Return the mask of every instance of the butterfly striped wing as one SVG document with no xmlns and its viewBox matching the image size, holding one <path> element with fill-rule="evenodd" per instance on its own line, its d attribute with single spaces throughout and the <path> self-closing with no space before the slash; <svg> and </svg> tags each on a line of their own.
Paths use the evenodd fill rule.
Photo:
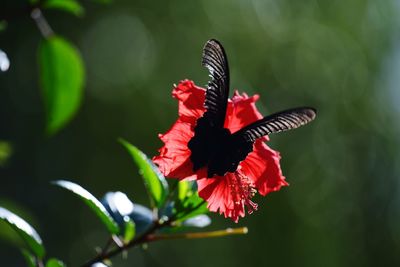
<svg viewBox="0 0 400 267">
<path fill-rule="evenodd" d="M 247 142 L 253 143 L 257 139 L 270 134 L 275 133 L 281 132 L 297 128 L 310 122 L 315 119 L 316 115 L 316 110 L 312 108 L 306 107 L 301 107 L 287 110 L 270 115 L 263 118 L 249 125 L 234 133 L 235 139 Z"/>
<path fill-rule="evenodd" d="M 203 49 L 202 65 L 208 69 L 211 80 L 208 82 L 205 101 L 204 105 L 206 109 L 206 111 L 203 116 L 208 119 L 211 125 L 222 128 L 224 124 L 229 93 L 229 69 L 226 54 L 223 47 L 217 40 L 211 38 L 205 45 Z"/>
<path fill-rule="evenodd" d="M 235 172 L 237 169 L 240 162 L 244 160 L 251 151 L 253 151 L 253 144 L 257 139 L 270 134 L 297 128 L 315 119 L 316 115 L 316 111 L 311 108 L 295 108 L 270 115 L 253 123 L 230 135 L 219 140 L 219 148 L 215 152 L 208 162 L 208 177 L 212 177 L 216 174 L 220 176 L 225 174 L 227 172 Z"/>
</svg>

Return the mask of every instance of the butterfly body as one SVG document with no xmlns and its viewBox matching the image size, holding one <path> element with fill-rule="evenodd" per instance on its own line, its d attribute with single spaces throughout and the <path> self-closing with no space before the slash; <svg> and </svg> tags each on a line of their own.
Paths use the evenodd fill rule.
<svg viewBox="0 0 400 267">
<path fill-rule="evenodd" d="M 237 168 L 241 160 L 244 160 L 247 155 L 252 149 L 252 143 L 239 145 L 240 144 L 234 134 L 233 134 L 227 129 L 210 124 L 208 120 L 203 117 L 198 120 L 196 125 L 194 137 L 189 141 L 188 146 L 191 151 L 191 156 L 190 158 L 193 164 L 193 170 L 196 171 L 207 166 L 207 177 L 210 178 L 215 175 L 222 176 L 229 172 L 234 172 Z"/>
<path fill-rule="evenodd" d="M 203 57 L 202 64 L 209 70 L 211 79 L 208 83 L 204 105 L 206 110 L 202 117 L 198 119 L 194 130 L 195 134 L 188 143 L 188 147 L 191 151 L 190 159 L 193 163 L 193 172 L 207 166 L 207 177 L 210 178 L 216 175 L 223 176 L 228 172 L 235 172 L 240 164 L 253 149 L 254 142 L 258 139 L 269 134 L 288 130 L 296 128 L 308 123 L 314 119 L 316 115 L 315 109 L 307 107 L 295 108 L 276 113 L 265 117 L 233 133 L 224 127 L 229 91 L 229 71 L 227 58 L 224 50 L 222 46 L 218 41 L 211 39 L 206 44 L 203 50 Z"/>
</svg>

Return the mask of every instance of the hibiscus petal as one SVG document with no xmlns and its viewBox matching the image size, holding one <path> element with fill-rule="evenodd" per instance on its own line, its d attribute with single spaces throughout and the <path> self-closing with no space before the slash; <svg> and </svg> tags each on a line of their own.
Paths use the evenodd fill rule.
<svg viewBox="0 0 400 267">
<path fill-rule="evenodd" d="M 239 218 L 245 216 L 245 206 L 247 207 L 248 213 L 251 213 L 257 209 L 257 205 L 250 200 L 254 194 L 252 184 L 248 177 L 244 176 L 239 170 L 234 173 L 228 173 L 223 176 L 216 176 L 212 178 L 206 178 L 197 180 L 199 196 L 206 200 L 208 204 L 207 206 L 210 211 L 214 212 L 218 212 L 226 217 L 230 217 L 233 221 L 238 222 Z"/>
<path fill-rule="evenodd" d="M 259 99 L 259 95 L 254 95 L 250 97 L 244 93 L 240 95 L 236 90 L 232 99 L 228 102 L 227 113 L 224 127 L 229 129 L 233 133 L 250 124 L 264 117 L 261 114 L 257 109 L 254 103 Z"/>
<path fill-rule="evenodd" d="M 173 90 L 172 94 L 174 98 L 178 99 L 179 103 L 178 113 L 180 118 L 184 121 L 190 122 L 194 125 L 197 119 L 202 116 L 205 110 L 204 106 L 205 94 L 205 89 L 197 86 L 192 81 L 188 80 L 184 80 L 179 83 Z"/>
<path fill-rule="evenodd" d="M 273 150 L 266 145 L 262 140 L 257 140 L 254 145 L 253 151 L 247 156 L 245 160 L 240 163 L 241 170 L 245 175 L 251 179 L 260 194 L 265 196 L 267 194 L 274 191 L 278 191 L 282 186 L 287 186 L 288 184 L 285 180 L 285 178 L 282 174 L 279 162 L 280 160 L 280 156 L 278 152 Z"/>
<path fill-rule="evenodd" d="M 237 222 L 239 218 L 244 216 L 244 204 L 240 207 L 235 207 L 233 196 L 231 192 L 228 179 L 230 179 L 232 174 L 230 173 L 223 177 L 206 178 L 198 180 L 197 181 L 199 196 L 206 200 L 208 209 L 212 212 L 218 212 L 226 217 L 230 217 L 233 220 Z"/>
<path fill-rule="evenodd" d="M 160 170 L 165 176 L 173 178 L 177 178 L 182 179 L 187 177 L 193 175 L 193 169 L 192 164 L 190 160 L 190 151 L 187 146 L 188 141 L 191 139 L 194 134 L 191 124 L 178 119 L 171 128 L 164 134 L 159 135 L 160 139 L 164 142 L 164 146 L 158 151 L 161 153 L 153 158 L 153 162 L 158 166 Z"/>
</svg>

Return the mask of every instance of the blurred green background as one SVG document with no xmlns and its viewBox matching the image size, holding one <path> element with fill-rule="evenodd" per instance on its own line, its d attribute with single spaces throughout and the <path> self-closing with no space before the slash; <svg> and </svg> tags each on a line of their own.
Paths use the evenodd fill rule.
<svg viewBox="0 0 400 267">
<path fill-rule="evenodd" d="M 53 186 L 48 182 L 58 179 L 68 179 L 77 182 L 99 197 L 108 191 L 124 191 L 135 202 L 147 204 L 147 197 L 141 180 L 129 157 L 115 139 L 121 136 L 136 145 L 149 155 L 155 155 L 161 144 L 156 135 L 166 131 L 177 117 L 177 102 L 171 98 L 172 85 L 187 77 L 200 85 L 206 85 L 208 72 L 200 66 L 202 47 L 208 38 L 217 38 L 224 44 L 230 63 L 232 88 L 261 96 L 258 107 L 265 114 L 296 106 L 307 105 L 316 107 L 319 111 L 317 120 L 308 126 L 295 131 L 272 136 L 269 145 L 282 153 L 281 166 L 290 186 L 264 198 L 255 197 L 260 210 L 240 220 L 239 226 L 249 226 L 249 234 L 210 240 L 167 241 L 151 244 L 147 250 L 132 249 L 127 260 L 115 259 L 113 266 L 400 266 L 400 221 L 399 170 L 400 148 L 399 128 L 400 38 L 399 1 L 383 0 L 322 1 L 258 0 L 144 1 L 115 0 L 109 5 L 100 5 L 90 1 L 82 1 L 87 11 L 82 19 L 57 11 L 46 11 L 45 16 L 55 31 L 75 44 L 81 52 L 87 71 L 84 101 L 78 114 L 67 127 L 51 138 L 45 136 L 43 103 L 38 85 L 37 46 L 41 37 L 32 19 L 23 16 L 9 22 L 7 30 L 0 34 L 0 48 L 7 53 L 11 63 L 10 70 L 0 73 L 0 140 L 12 143 L 12 157 L 0 166 L 0 204 L 19 214 L 36 228 L 44 241 L 49 255 L 62 259 L 70 266 L 77 266 L 94 255 L 94 247 L 105 243 L 107 232 L 91 211 L 74 196 Z M 14 237 L 4 225 L 0 230 L 0 266 L 25 266 L 18 249 L 9 243 Z M 238 226 L 228 219 L 212 214 L 213 222 L 209 230 Z M 0 9 L 13 8 L 25 1 L 3 1 Z"/>
</svg>

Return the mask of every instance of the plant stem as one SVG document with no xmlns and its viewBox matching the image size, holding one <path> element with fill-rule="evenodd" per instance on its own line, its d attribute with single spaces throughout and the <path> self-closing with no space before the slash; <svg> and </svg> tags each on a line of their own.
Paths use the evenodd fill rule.
<svg viewBox="0 0 400 267">
<path fill-rule="evenodd" d="M 43 37 L 47 39 L 48 38 L 54 35 L 54 32 L 47 21 L 42 12 L 40 8 L 34 8 L 31 13 L 31 16 L 32 18 L 35 22 L 39 30 Z"/>
<path fill-rule="evenodd" d="M 248 228 L 246 227 L 241 227 L 239 228 L 229 228 L 222 230 L 203 232 L 184 233 L 176 234 L 165 234 L 149 235 L 147 239 L 146 238 L 146 242 L 151 242 L 161 240 L 185 239 L 191 239 L 210 238 L 221 237 L 231 235 L 238 235 L 247 234 L 248 232 Z"/>
<path fill-rule="evenodd" d="M 168 222 L 160 223 L 157 221 L 153 223 L 153 224 L 149 229 L 140 236 L 139 237 L 124 245 L 120 247 L 118 247 L 106 253 L 98 255 L 81 266 L 82 267 L 89 267 L 93 264 L 97 262 L 100 262 L 104 260 L 112 257 L 120 253 L 125 250 L 138 244 L 144 243 L 148 235 L 152 234 L 153 233 L 158 229 L 166 225 L 167 223 Z"/>
<path fill-rule="evenodd" d="M 111 236 L 107 241 L 107 242 L 103 249 L 101 250 L 100 255 L 102 255 L 106 254 L 109 249 L 113 243 L 113 239 Z"/>
<path fill-rule="evenodd" d="M 44 267 L 44 264 L 42 259 L 37 259 L 36 263 L 37 261 L 37 266 L 40 267 Z"/>
<path fill-rule="evenodd" d="M 186 233 L 170 234 L 152 234 L 157 230 L 170 224 L 171 223 L 167 221 L 162 223 L 155 222 L 152 227 L 143 234 L 136 239 L 135 239 L 121 247 L 117 247 L 110 251 L 99 255 L 85 263 L 80 267 L 89 267 L 93 264 L 115 256 L 129 248 L 136 246 L 140 244 L 162 240 L 188 239 L 210 238 L 221 237 L 231 235 L 236 235 L 247 234 L 248 231 L 247 227 L 233 228 L 229 228 L 222 230 L 203 232 Z"/>
</svg>

